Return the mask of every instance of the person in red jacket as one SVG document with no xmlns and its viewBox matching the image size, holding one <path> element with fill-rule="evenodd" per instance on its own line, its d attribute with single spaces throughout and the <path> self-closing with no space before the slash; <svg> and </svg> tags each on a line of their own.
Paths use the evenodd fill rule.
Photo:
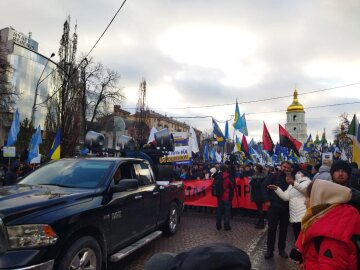
<svg viewBox="0 0 360 270">
<path fill-rule="evenodd" d="M 216 177 L 221 177 L 222 175 L 221 183 L 222 181 L 222 193 L 218 198 L 217 196 L 218 203 L 216 221 L 216 228 L 221 231 L 222 225 L 222 220 L 224 216 L 224 229 L 227 230 L 231 230 L 230 223 L 231 212 L 232 202 L 234 191 L 234 185 L 232 181 L 230 179 L 230 174 L 226 165 L 222 165 L 220 168 L 220 172 L 223 172 Z"/>
<path fill-rule="evenodd" d="M 360 215 L 356 209 L 346 203 L 352 198 L 351 190 L 347 187 L 323 180 L 316 180 L 309 185 L 307 192 L 307 198 L 305 202 L 307 205 L 307 211 L 302 221 L 302 227 L 301 232 L 296 242 L 296 246 L 302 254 L 303 262 L 303 269 L 318 269 L 357 270 L 357 251 L 356 246 L 352 239 L 353 235 L 360 235 Z"/>
</svg>

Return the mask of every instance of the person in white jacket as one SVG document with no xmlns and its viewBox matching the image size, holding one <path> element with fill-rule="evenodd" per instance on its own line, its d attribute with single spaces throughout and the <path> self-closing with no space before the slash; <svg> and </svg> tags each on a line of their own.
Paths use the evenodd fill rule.
<svg viewBox="0 0 360 270">
<path fill-rule="evenodd" d="M 292 223 L 295 240 L 296 241 L 301 230 L 301 222 L 302 218 L 305 214 L 306 210 L 304 203 L 306 196 L 306 191 L 307 187 L 311 182 L 309 177 L 305 176 L 307 173 L 304 171 L 299 171 L 295 174 L 295 180 L 291 174 L 286 177 L 286 181 L 289 185 L 286 191 L 284 191 L 279 188 L 275 185 L 268 185 L 268 188 L 274 190 L 277 195 L 284 201 L 289 201 L 289 209 L 290 223 Z"/>
</svg>

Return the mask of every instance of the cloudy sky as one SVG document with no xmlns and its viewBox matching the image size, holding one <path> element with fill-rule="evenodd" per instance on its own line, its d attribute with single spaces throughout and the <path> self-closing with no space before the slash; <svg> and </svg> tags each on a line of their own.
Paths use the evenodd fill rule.
<svg viewBox="0 0 360 270">
<path fill-rule="evenodd" d="M 339 115 L 344 112 L 352 116 L 355 112 L 360 116 L 360 0 L 310 0 L 306 1 L 234 0 L 128 0 L 91 55 L 94 59 L 122 74 L 120 84 L 127 99 L 121 106 L 130 110 L 136 106 L 140 80 L 145 77 L 147 84 L 147 101 L 150 108 L 167 115 L 180 117 L 211 116 L 220 121 L 230 119 L 234 114 L 236 97 L 240 104 L 240 111 L 247 115 L 249 136 L 259 140 L 262 133 L 262 121 L 266 123 L 274 141 L 278 141 L 278 125 L 286 122 L 286 108 L 292 101 L 292 95 L 296 85 L 299 92 L 299 99 L 306 109 L 306 118 L 309 133 L 314 136 L 325 128 L 328 137 L 332 139 L 332 131 L 339 123 Z M 72 25 L 77 24 L 79 55 L 89 51 L 121 5 L 122 1 L 108 0 L 97 1 L 91 0 L 35 0 L 31 1 L 17 0 L 1 0 L 0 28 L 11 26 L 23 33 L 32 32 L 32 36 L 39 44 L 39 52 L 45 55 L 57 52 L 63 23 L 67 15 L 71 15 Z M 211 118 L 178 118 L 202 130 L 211 129 Z M 284 96 L 288 97 L 259 102 L 241 103 Z M 330 88 L 336 89 L 306 94 L 304 93 Z M 353 102 L 359 102 L 351 105 L 325 106 Z M 220 127 L 224 128 L 224 123 L 220 122 Z"/>
</svg>

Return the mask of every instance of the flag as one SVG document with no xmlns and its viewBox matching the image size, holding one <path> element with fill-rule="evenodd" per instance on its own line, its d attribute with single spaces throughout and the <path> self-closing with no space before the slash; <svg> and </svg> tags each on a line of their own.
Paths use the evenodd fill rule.
<svg viewBox="0 0 360 270">
<path fill-rule="evenodd" d="M 51 160 L 55 160 L 60 159 L 60 128 L 58 128 L 56 134 L 52 147 L 48 155 L 48 156 Z"/>
<path fill-rule="evenodd" d="M 260 156 L 258 152 L 252 147 L 251 147 L 249 143 L 249 153 L 254 161 L 258 163 L 259 161 L 260 163 Z"/>
<path fill-rule="evenodd" d="M 20 127 L 19 114 L 18 110 L 16 110 L 14 119 L 13 119 L 12 123 L 8 137 L 6 146 L 9 147 L 15 144 L 17 140 L 17 136 L 20 130 Z"/>
<path fill-rule="evenodd" d="M 29 152 L 27 162 L 30 163 L 33 159 L 38 157 L 39 153 L 39 145 L 42 143 L 41 130 L 39 125 L 36 131 L 33 135 L 30 142 L 29 148 Z"/>
<path fill-rule="evenodd" d="M 210 152 L 210 159 L 213 161 L 215 161 L 215 149 L 213 146 Z"/>
<path fill-rule="evenodd" d="M 302 144 L 302 143 L 298 141 L 294 138 L 279 124 L 279 138 L 280 146 L 286 147 L 293 150 L 296 155 L 299 156 L 300 156 L 299 150 Z"/>
<path fill-rule="evenodd" d="M 246 125 L 245 113 L 244 113 L 241 118 L 241 126 L 240 133 L 241 131 L 244 135 L 248 136 L 247 123 Z"/>
<path fill-rule="evenodd" d="M 307 152 L 312 152 L 314 149 L 314 144 L 312 139 L 311 134 L 310 134 L 306 142 L 304 143 L 303 150 Z"/>
<path fill-rule="evenodd" d="M 152 127 L 152 128 L 149 135 L 148 142 L 147 142 L 148 144 L 156 142 L 155 141 L 155 134 L 157 131 L 158 130 L 154 127 Z"/>
<path fill-rule="evenodd" d="M 197 137 L 194 129 L 190 125 L 190 132 L 189 145 L 191 149 L 192 152 L 194 153 L 198 153 L 199 151 L 198 143 L 197 141 Z"/>
<path fill-rule="evenodd" d="M 229 138 L 229 132 L 228 121 L 226 121 L 225 126 L 225 139 L 228 140 Z"/>
<path fill-rule="evenodd" d="M 269 133 L 267 128 L 265 124 L 265 122 L 263 122 L 263 133 L 262 137 L 263 145 L 263 150 L 265 150 L 269 152 L 270 156 L 274 154 L 273 153 L 274 144 Z"/>
<path fill-rule="evenodd" d="M 352 162 L 356 162 L 359 166 L 360 164 L 360 125 L 356 116 L 355 114 L 354 116 L 349 127 L 348 134 L 348 136 L 352 139 L 353 143 L 352 152 Z"/>
<path fill-rule="evenodd" d="M 249 153 L 249 149 L 245 135 L 243 135 L 242 140 L 241 147 L 241 151 L 243 151 L 246 157 L 251 158 Z"/>
<path fill-rule="evenodd" d="M 209 159 L 208 145 L 206 144 L 204 144 L 203 154 L 205 162 L 206 161 L 210 160 Z"/>
<path fill-rule="evenodd" d="M 234 129 L 236 130 L 240 130 L 242 127 L 241 117 L 239 108 L 237 98 L 236 100 L 235 117 L 233 124 Z"/>
<path fill-rule="evenodd" d="M 213 129 L 213 134 L 215 139 L 218 143 L 219 146 L 224 146 L 225 144 L 225 138 L 220 128 L 216 122 L 214 118 L 212 119 Z"/>
<path fill-rule="evenodd" d="M 218 163 L 221 163 L 222 162 L 222 158 L 220 154 L 216 152 L 215 153 L 215 158 Z"/>
<path fill-rule="evenodd" d="M 242 151 L 241 150 L 241 144 L 239 139 L 236 134 L 236 141 L 235 141 L 237 153 L 238 152 Z"/>
</svg>

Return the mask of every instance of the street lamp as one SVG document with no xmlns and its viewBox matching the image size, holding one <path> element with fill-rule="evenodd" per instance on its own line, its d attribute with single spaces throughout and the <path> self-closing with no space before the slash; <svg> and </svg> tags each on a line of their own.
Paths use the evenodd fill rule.
<svg viewBox="0 0 360 270">
<path fill-rule="evenodd" d="M 38 80 L 36 85 L 35 92 L 34 101 L 31 114 L 31 122 L 33 126 L 36 123 L 34 122 L 35 120 L 36 102 L 37 102 L 38 90 L 39 86 L 43 80 L 41 80 L 43 74 L 50 60 L 50 58 L 54 57 L 55 55 L 55 53 L 52 53 L 49 59 L 48 57 L 47 60 L 47 61 L 44 67 Z"/>
</svg>

